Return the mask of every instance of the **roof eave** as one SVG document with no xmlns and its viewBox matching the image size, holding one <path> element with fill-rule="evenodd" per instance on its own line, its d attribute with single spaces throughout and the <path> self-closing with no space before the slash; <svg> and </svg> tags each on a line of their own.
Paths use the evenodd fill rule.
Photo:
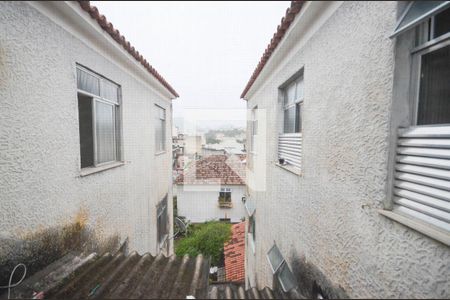
<svg viewBox="0 0 450 300">
<path fill-rule="evenodd" d="M 82 9 L 89 14 L 92 19 L 94 19 L 103 30 L 108 33 L 111 38 L 125 50 L 130 55 L 152 75 L 164 88 L 171 93 L 173 97 L 172 99 L 180 97 L 179 95 L 174 89 L 150 64 L 130 43 L 124 36 L 120 34 L 119 30 L 114 28 L 113 24 L 109 22 L 104 15 L 101 15 L 96 7 L 90 5 L 90 1 L 77 1 Z"/>
<path fill-rule="evenodd" d="M 283 39 L 286 33 L 297 15 L 301 10 L 302 6 L 305 1 L 291 1 L 291 5 L 286 11 L 285 16 L 281 20 L 281 24 L 277 28 L 277 30 L 274 34 L 270 42 L 266 48 L 264 53 L 261 58 L 257 66 L 240 96 L 240 98 L 244 100 L 249 100 L 245 97 L 257 79 L 274 52 Z"/>
</svg>

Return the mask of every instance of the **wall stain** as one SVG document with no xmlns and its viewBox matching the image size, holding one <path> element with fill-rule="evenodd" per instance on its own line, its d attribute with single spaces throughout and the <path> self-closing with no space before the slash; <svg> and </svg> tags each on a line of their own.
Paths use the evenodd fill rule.
<svg viewBox="0 0 450 300">
<path fill-rule="evenodd" d="M 96 233 L 95 229 L 87 225 L 88 215 L 86 210 L 80 209 L 71 222 L 53 227 L 40 229 L 19 235 L 15 238 L 0 238 L 0 287 L 8 284 L 10 274 L 14 267 L 19 263 L 24 263 L 27 268 L 27 277 L 42 269 L 70 252 L 86 253 L 95 252 L 100 253 L 117 251 L 120 246 L 120 238 L 117 234 L 107 237 L 101 237 Z M 18 272 L 14 276 L 13 283 L 22 276 L 22 272 Z"/>
<path fill-rule="evenodd" d="M 319 294 L 326 299 L 348 299 L 349 297 L 343 287 L 334 284 L 314 265 L 306 261 L 306 257 L 299 255 L 295 255 L 292 259 L 291 267 L 293 273 L 297 280 L 298 286 L 298 292 L 305 297 L 309 299 L 316 299 Z M 274 282 L 278 282 L 275 279 Z"/>
</svg>

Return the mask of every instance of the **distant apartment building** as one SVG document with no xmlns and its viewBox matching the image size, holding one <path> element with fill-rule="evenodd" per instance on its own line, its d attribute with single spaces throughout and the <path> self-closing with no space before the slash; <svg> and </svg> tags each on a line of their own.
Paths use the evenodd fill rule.
<svg viewBox="0 0 450 300">
<path fill-rule="evenodd" d="M 247 103 L 249 125 L 247 131 L 248 171 L 246 262 L 246 288 L 269 286 L 298 291 L 306 297 L 397 298 L 446 298 L 450 297 L 450 79 L 450 3 L 445 1 L 383 2 L 327 2 L 293 1 L 241 96 Z"/>
<path fill-rule="evenodd" d="M 202 152 L 202 136 L 198 135 L 184 135 L 184 155 L 191 157 L 199 156 Z"/>
<path fill-rule="evenodd" d="M 89 2 L 56 1 L 52 2 L 0 2 L 0 104 L 1 108 L 0 129 L 0 185 L 2 189 L 0 197 L 0 256 L 1 282 L 6 283 L 12 268 L 17 263 L 25 263 L 30 273 L 77 246 L 99 244 L 99 249 L 111 251 L 125 244 L 130 251 L 173 254 L 172 240 L 167 240 L 172 231 L 172 186 L 171 162 L 172 158 L 170 135 L 172 115 L 171 100 L 179 96 L 174 90 L 142 56 Z M 83 228 L 88 234 L 79 233 Z"/>
<path fill-rule="evenodd" d="M 178 215 L 184 217 L 194 223 L 199 223 L 214 220 L 228 221 L 233 223 L 240 222 L 245 216 L 245 211 L 243 199 L 245 195 L 245 156 L 229 155 L 212 155 L 201 159 L 192 161 L 175 180 L 177 200 Z"/>
</svg>

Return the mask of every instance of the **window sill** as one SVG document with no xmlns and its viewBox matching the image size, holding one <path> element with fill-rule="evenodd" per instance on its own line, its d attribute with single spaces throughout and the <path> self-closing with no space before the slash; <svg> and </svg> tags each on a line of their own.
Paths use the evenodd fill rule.
<svg viewBox="0 0 450 300">
<path fill-rule="evenodd" d="M 300 169 L 291 165 L 282 165 L 276 162 L 275 161 L 275 165 L 285 170 L 298 176 L 301 176 L 302 174 Z"/>
<path fill-rule="evenodd" d="M 165 154 L 166 153 L 165 149 L 164 151 L 157 152 L 156 151 L 155 156 L 159 156 Z"/>
<path fill-rule="evenodd" d="M 100 172 L 107 170 L 125 165 L 125 163 L 123 162 L 113 162 L 108 164 L 96 167 L 89 167 L 81 169 L 80 173 L 80 177 L 83 177 Z"/>
<path fill-rule="evenodd" d="M 220 202 L 220 200 L 218 206 L 221 208 L 231 208 L 233 207 L 233 203 L 231 202 Z"/>
<path fill-rule="evenodd" d="M 398 222 L 419 232 L 444 244 L 450 247 L 450 234 L 441 230 L 435 228 L 431 225 L 407 216 L 387 210 L 381 209 L 377 211 L 382 215 L 390 219 Z"/>
</svg>

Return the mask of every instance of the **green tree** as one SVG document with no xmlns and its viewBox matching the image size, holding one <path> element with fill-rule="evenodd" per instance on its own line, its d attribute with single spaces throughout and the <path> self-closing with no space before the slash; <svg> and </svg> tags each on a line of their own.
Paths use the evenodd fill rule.
<svg viewBox="0 0 450 300">
<path fill-rule="evenodd" d="M 223 252 L 224 243 L 230 239 L 231 235 L 231 224 L 216 221 L 212 221 L 197 225 L 189 236 L 178 241 L 176 247 L 175 252 L 177 256 L 181 256 L 185 255 L 194 256 L 201 254 L 207 257 L 211 256 L 211 265 L 218 265 L 220 262 L 221 256 Z"/>
</svg>

